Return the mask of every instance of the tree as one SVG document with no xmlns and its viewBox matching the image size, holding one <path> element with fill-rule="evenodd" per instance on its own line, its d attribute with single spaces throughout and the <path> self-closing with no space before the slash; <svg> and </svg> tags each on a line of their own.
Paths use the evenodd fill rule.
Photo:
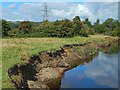
<svg viewBox="0 0 120 90">
<path fill-rule="evenodd" d="M 69 19 L 65 19 L 63 20 L 57 20 L 54 22 L 55 28 L 55 35 L 59 37 L 72 37 L 73 35 L 73 31 L 74 33 L 73 29 L 73 25 L 72 21 L 68 20 Z"/>
<path fill-rule="evenodd" d="M 28 34 L 33 32 L 34 30 L 34 26 L 32 22 L 28 21 L 22 21 L 20 24 L 19 30 L 24 32 L 24 34 Z"/>
<path fill-rule="evenodd" d="M 105 32 L 105 34 L 110 35 L 115 35 L 113 36 L 117 35 L 119 25 L 119 21 L 117 20 L 111 19 L 113 18 L 108 18 L 104 23 L 103 21 L 103 25 Z"/>
<path fill-rule="evenodd" d="M 52 23 L 47 20 L 46 20 L 42 22 L 41 22 L 38 29 L 38 32 L 40 32 L 44 35 L 42 36 L 52 36 L 54 33 L 55 27 L 53 23 Z"/>
<path fill-rule="evenodd" d="M 86 17 L 85 22 L 89 27 L 90 28 L 92 28 L 92 25 L 88 18 L 87 19 Z"/>
<path fill-rule="evenodd" d="M 87 37 L 88 35 L 92 34 L 92 35 L 96 33 L 101 34 L 116 36 L 119 36 L 120 34 L 120 29 L 119 31 L 120 23 L 118 20 L 117 20 L 110 18 L 108 18 L 105 22 L 101 23 L 100 24 L 100 20 L 98 18 L 94 24 L 93 26 L 87 17 L 86 19 L 81 21 L 80 17 L 79 16 L 75 16 L 72 21 L 68 19 L 61 20 L 57 20 L 53 22 L 50 22 L 47 20 L 40 22 L 23 21 L 22 22 L 16 21 L 18 22 L 14 22 L 3 20 L 0 21 L 2 24 L 2 28 L 0 29 L 4 29 L 0 32 L 4 35 L 1 36 L 18 37 L 68 37 L 79 36 L 83 36 Z"/>
<path fill-rule="evenodd" d="M 8 21 L 9 25 L 11 29 L 19 28 L 20 22 L 18 21 L 16 22 Z"/>
<path fill-rule="evenodd" d="M 75 16 L 75 18 L 73 18 L 73 23 L 74 35 L 79 35 L 80 29 L 81 31 L 82 24 L 79 16 Z"/>
<path fill-rule="evenodd" d="M 89 24 L 87 24 L 83 22 L 82 25 L 82 27 L 80 31 L 79 32 L 80 35 L 86 37 L 88 37 L 90 29 L 88 25 Z"/>
<path fill-rule="evenodd" d="M 112 31 L 111 30 L 111 35 L 114 36 L 120 36 L 120 29 L 119 31 L 120 27 L 120 22 L 118 20 L 114 20 L 114 27 Z"/>
<path fill-rule="evenodd" d="M 94 29 L 95 33 L 100 33 L 98 34 L 103 33 L 104 33 L 104 31 L 103 27 L 100 23 L 100 20 L 98 18 L 94 24 Z"/>
<path fill-rule="evenodd" d="M 7 36 L 9 36 L 9 32 L 11 29 L 7 21 L 6 20 L 2 20 L 2 37 Z"/>
<path fill-rule="evenodd" d="M 75 16 L 73 19 L 74 23 L 75 22 L 81 21 L 79 16 Z"/>
</svg>

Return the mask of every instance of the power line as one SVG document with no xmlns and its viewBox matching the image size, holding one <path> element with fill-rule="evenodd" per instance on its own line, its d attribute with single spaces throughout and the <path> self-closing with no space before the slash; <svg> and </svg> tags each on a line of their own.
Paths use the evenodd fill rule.
<svg viewBox="0 0 120 90">
<path fill-rule="evenodd" d="M 43 20 L 48 20 L 48 16 L 49 18 L 48 13 L 48 9 L 47 2 L 44 2 L 43 11 L 42 9 L 43 13 Z"/>
</svg>

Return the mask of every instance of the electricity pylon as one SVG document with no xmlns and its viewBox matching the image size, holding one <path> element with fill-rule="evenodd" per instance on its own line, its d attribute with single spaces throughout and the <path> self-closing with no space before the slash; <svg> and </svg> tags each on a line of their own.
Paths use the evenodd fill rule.
<svg viewBox="0 0 120 90">
<path fill-rule="evenodd" d="M 44 2 L 44 6 L 42 7 L 44 7 L 42 11 L 43 11 L 43 20 L 48 20 L 48 16 L 49 18 L 48 13 L 49 12 L 48 9 L 47 2 Z"/>
</svg>

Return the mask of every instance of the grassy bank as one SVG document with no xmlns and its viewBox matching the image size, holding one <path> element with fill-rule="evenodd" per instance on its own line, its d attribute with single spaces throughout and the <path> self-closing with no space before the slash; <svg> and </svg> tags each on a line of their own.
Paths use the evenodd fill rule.
<svg viewBox="0 0 120 90">
<path fill-rule="evenodd" d="M 39 52 L 48 50 L 53 51 L 58 48 L 61 47 L 66 44 L 78 44 L 80 43 L 91 42 L 89 41 L 97 43 L 101 45 L 103 44 L 107 44 L 109 42 L 107 41 L 113 39 L 116 37 L 112 37 L 100 35 L 92 35 L 94 36 L 86 37 L 81 37 L 65 38 L 18 38 L 10 39 L 12 38 L 6 39 L 2 39 L 2 54 L 3 66 L 2 64 L 3 72 L 3 79 L 2 84 L 3 82 L 3 88 L 9 88 L 13 87 L 8 76 L 7 72 L 8 68 L 9 68 L 15 64 L 18 63 L 24 63 L 24 60 L 21 59 L 27 58 L 29 58 L 27 57 L 33 54 L 37 54 Z M 110 38 L 107 38 L 108 37 Z"/>
</svg>

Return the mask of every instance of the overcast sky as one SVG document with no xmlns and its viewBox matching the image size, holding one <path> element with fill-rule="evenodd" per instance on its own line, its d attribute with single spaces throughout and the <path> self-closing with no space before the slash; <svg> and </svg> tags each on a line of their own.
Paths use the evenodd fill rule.
<svg viewBox="0 0 120 90">
<path fill-rule="evenodd" d="M 69 0 L 69 3 L 68 0 L 64 0 L 64 2 L 61 0 L 56 0 L 58 1 L 52 0 L 51 2 L 47 0 L 45 1 L 47 1 L 49 18 L 50 21 L 53 21 L 57 19 L 64 19 L 66 18 L 71 20 L 76 16 L 80 16 L 81 19 L 89 18 L 89 20 L 93 23 L 97 18 L 100 19 L 101 22 L 105 21 L 108 18 L 112 18 L 117 19 L 118 17 L 118 5 L 117 0 L 115 0 L 112 2 L 113 0 L 104 0 L 107 2 L 97 2 L 98 0 L 84 0 L 84 3 L 83 0 L 76 0 L 80 2 L 73 2 L 74 0 Z M 15 0 L 11 0 L 11 2 L 6 2 L 9 0 L 4 0 L 4 2 L 2 2 L 2 6 L 0 6 L 1 9 L 2 7 L 2 19 L 4 19 L 12 21 L 24 20 L 39 21 L 43 20 L 43 7 L 44 3 L 42 2 L 36 2 L 39 0 L 35 0 L 33 3 L 32 0 L 29 0 L 29 2 L 25 1 L 27 2 L 20 2 L 24 0 L 19 0 L 19 2 L 14 2 L 16 1 Z M 87 1 L 91 1 L 92 2 L 87 2 Z M 62 2 L 57 2 L 60 1 Z M 97 1 L 95 2 L 93 1 Z"/>
</svg>

